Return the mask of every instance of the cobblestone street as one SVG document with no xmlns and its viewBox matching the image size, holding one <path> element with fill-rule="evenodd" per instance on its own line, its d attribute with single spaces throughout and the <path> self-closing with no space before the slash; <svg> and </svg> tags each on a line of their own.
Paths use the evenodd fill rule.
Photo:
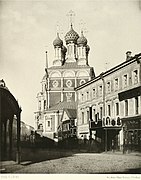
<svg viewBox="0 0 141 180">
<path fill-rule="evenodd" d="M 102 173 L 109 174 L 114 174 L 112 173 L 119 174 L 140 174 L 141 172 L 140 166 L 141 164 L 141 160 L 140 155 L 132 154 L 126 154 L 126 155 L 115 153 L 104 153 L 100 154 L 92 153 L 79 153 L 68 156 L 60 158 L 47 160 L 36 163 L 28 162 L 23 163 L 20 165 L 12 164 L 11 162 L 11 166 L 8 162 L 5 166 L 3 162 L 3 166 L 4 170 L 3 173 L 33 173 L 60 174 L 104 174 Z"/>
</svg>

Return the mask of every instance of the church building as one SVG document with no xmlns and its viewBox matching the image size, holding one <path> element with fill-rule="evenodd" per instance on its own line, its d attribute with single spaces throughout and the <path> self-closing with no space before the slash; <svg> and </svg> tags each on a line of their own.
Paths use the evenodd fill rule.
<svg viewBox="0 0 141 180">
<path fill-rule="evenodd" d="M 62 116 L 64 111 L 69 112 L 70 110 L 74 110 L 76 115 L 76 108 L 77 95 L 75 91 L 75 88 L 87 82 L 95 77 L 94 69 L 89 66 L 88 59 L 90 48 L 87 43 L 87 40 L 82 31 L 80 35 L 74 30 L 72 22 L 69 30 L 65 36 L 65 42 L 60 38 L 58 32 L 56 38 L 53 42 L 54 50 L 54 56 L 53 65 L 50 67 L 48 67 L 48 61 L 46 57 L 46 62 L 45 75 L 44 75 L 41 83 L 42 85 L 41 91 L 37 95 L 38 104 L 38 108 L 35 114 L 35 122 L 36 126 L 35 128 L 41 135 L 58 141 L 58 130 L 59 126 L 62 122 Z M 64 45 L 66 42 L 66 48 Z M 47 58 L 47 51 L 46 56 Z"/>
</svg>

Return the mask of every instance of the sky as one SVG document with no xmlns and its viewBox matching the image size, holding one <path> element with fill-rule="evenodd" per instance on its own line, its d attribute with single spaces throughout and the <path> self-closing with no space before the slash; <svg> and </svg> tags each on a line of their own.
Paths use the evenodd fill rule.
<svg viewBox="0 0 141 180">
<path fill-rule="evenodd" d="M 85 30 L 84 34 L 88 41 L 88 45 L 90 46 L 89 59 L 89 65 L 94 67 L 95 73 L 97 75 L 106 70 L 125 61 L 125 54 L 128 50 L 132 51 L 132 56 L 141 52 L 141 1 L 137 0 L 60 0 L 20 0 L 16 1 L 0 0 L 0 79 L 4 79 L 6 85 L 12 94 L 14 95 L 22 109 L 21 120 L 30 125 L 34 126 L 35 120 L 34 113 L 37 109 L 37 93 L 41 91 L 41 80 L 45 73 L 45 51 L 48 50 L 48 56 L 49 66 L 51 66 L 54 59 L 54 52 L 53 41 L 56 37 L 56 34 L 59 26 L 60 37 L 64 40 L 64 36 L 69 30 L 69 20 L 67 15 L 70 10 L 74 10 L 75 16 L 73 22 L 74 30 L 80 34 L 82 21 Z"/>
</svg>

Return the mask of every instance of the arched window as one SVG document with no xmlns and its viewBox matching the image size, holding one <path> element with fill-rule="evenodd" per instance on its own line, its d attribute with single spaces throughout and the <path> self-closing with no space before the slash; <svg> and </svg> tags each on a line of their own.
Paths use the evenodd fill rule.
<svg viewBox="0 0 141 180">
<path fill-rule="evenodd" d="M 38 125 L 38 130 L 42 130 L 43 132 L 43 125 L 41 124 Z"/>
</svg>

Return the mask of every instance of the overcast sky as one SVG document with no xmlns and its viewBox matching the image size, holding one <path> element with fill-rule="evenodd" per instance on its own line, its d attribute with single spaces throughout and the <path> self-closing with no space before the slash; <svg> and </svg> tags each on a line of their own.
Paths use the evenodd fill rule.
<svg viewBox="0 0 141 180">
<path fill-rule="evenodd" d="M 44 74 L 45 62 L 45 51 L 48 51 L 49 66 L 51 67 L 54 56 L 54 49 L 52 43 L 56 36 L 57 24 L 60 25 L 62 39 L 69 30 L 67 13 L 72 9 L 75 13 L 74 28 L 80 35 L 80 22 L 84 22 L 86 30 L 85 36 L 87 37 L 90 48 L 89 59 L 89 65 L 94 67 L 96 75 L 108 68 L 110 68 L 124 61 L 125 61 L 125 54 L 129 49 L 134 55 L 141 52 L 141 3 L 137 0 L 116 0 L 118 1 L 112 0 L 96 0 L 50 0 L 30 1 L 26 0 L 20 1 L 11 1 L 5 0 L 0 2 L 0 79 L 4 79 L 8 88 L 18 101 L 22 108 L 22 121 L 34 126 L 34 113 L 37 109 L 37 102 L 36 95 L 41 89 L 41 81 Z M 108 63 L 107 68 L 106 63 Z"/>
</svg>

